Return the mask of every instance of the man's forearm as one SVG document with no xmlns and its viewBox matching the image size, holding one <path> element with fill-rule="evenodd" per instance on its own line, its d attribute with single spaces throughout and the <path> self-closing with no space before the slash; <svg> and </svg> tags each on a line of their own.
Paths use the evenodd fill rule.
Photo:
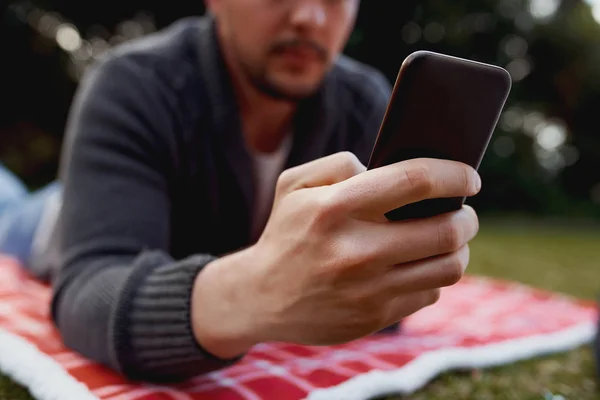
<svg viewBox="0 0 600 400">
<path fill-rule="evenodd" d="M 104 266 L 94 274 L 80 274 L 63 289 L 55 307 L 57 323 L 67 346 L 94 360 L 105 364 L 131 378 L 151 381 L 180 380 L 224 367 L 235 361 L 221 359 L 213 355 L 200 346 L 195 338 L 191 323 L 191 293 L 198 272 L 215 257 L 205 255 L 195 256 L 176 263 L 162 252 L 148 252 L 136 259 L 133 266 L 125 265 Z"/>
</svg>

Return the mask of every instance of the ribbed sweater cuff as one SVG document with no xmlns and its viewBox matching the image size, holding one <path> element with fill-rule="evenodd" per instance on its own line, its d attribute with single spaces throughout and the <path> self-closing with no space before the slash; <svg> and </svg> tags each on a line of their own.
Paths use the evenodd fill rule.
<svg viewBox="0 0 600 400">
<path fill-rule="evenodd" d="M 216 258 L 209 255 L 198 255 L 176 263 L 161 253 L 146 254 L 147 265 L 138 266 L 140 273 L 131 277 L 123 293 L 121 310 L 117 314 L 117 323 L 114 330 L 118 362 L 125 374 L 136 379 L 149 380 L 180 380 L 228 366 L 240 359 L 222 360 L 212 355 L 199 345 L 194 336 L 190 317 L 192 288 L 196 277 L 203 267 Z M 165 261 L 148 260 L 148 257 L 164 257 Z M 159 265 L 150 272 L 146 266 Z"/>
</svg>

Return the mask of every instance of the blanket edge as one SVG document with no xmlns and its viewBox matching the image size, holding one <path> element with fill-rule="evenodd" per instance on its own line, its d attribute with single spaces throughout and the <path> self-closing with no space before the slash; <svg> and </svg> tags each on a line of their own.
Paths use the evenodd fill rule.
<svg viewBox="0 0 600 400">
<path fill-rule="evenodd" d="M 478 346 L 446 349 L 437 349 L 422 354 L 402 367 L 387 371 L 374 370 L 357 376 L 337 385 L 326 388 L 318 389 L 308 394 L 305 400 L 331 400 L 335 399 L 354 400 L 361 400 L 389 395 L 410 395 L 421 389 L 440 374 L 453 370 L 497 367 L 546 355 L 556 354 L 575 349 L 592 342 L 596 334 L 596 324 L 592 320 L 558 331 Z"/>
<path fill-rule="evenodd" d="M 73 377 L 57 362 L 53 358 L 39 350 L 34 344 L 19 336 L 0 328 L 0 370 L 5 375 L 27 389 L 33 397 L 39 400 L 54 400 L 58 398 L 68 400 L 99 400 L 85 385 Z"/>
</svg>

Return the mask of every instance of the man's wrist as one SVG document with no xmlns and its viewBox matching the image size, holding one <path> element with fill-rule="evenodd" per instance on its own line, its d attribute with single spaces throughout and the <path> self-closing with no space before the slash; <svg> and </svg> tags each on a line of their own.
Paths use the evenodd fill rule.
<svg viewBox="0 0 600 400">
<path fill-rule="evenodd" d="M 247 288 L 244 276 L 248 269 L 247 263 L 252 259 L 249 255 L 250 249 L 246 249 L 239 252 L 228 255 L 213 261 L 205 266 L 196 277 L 192 292 L 191 321 L 194 335 L 199 345 L 212 355 L 225 360 L 236 358 L 248 352 L 258 341 L 259 322 L 255 316 L 251 315 L 255 310 L 245 307 L 246 303 L 243 298 L 243 293 Z"/>
</svg>

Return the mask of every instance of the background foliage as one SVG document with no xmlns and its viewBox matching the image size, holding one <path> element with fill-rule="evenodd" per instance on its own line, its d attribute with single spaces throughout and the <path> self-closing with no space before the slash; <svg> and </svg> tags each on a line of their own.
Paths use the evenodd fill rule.
<svg viewBox="0 0 600 400">
<path fill-rule="evenodd" d="M 484 183 L 482 193 L 470 202 L 482 213 L 508 213 L 595 218 L 600 216 L 600 138 L 597 132 L 597 113 L 600 109 L 600 24 L 600 7 L 595 0 L 371 0 L 363 1 L 356 29 L 346 50 L 348 54 L 377 67 L 393 82 L 401 62 L 412 51 L 426 49 L 501 65 L 511 72 L 515 85 L 493 141 L 481 167 Z M 17 173 L 34 189 L 55 177 L 66 114 L 75 89 L 86 67 L 112 46 L 159 29 L 184 16 L 203 14 L 203 3 L 178 0 L 166 2 L 117 1 L 87 2 L 72 0 L 9 1 L 0 18 L 0 52 L 3 56 L 0 91 L 4 106 L 0 118 L 0 160 Z"/>
</svg>

